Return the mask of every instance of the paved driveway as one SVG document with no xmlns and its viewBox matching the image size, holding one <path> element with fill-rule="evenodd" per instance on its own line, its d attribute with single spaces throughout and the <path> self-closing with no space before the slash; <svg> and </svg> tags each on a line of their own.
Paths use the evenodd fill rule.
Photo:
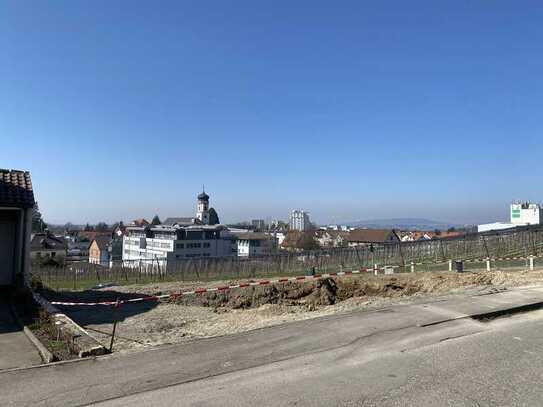
<svg viewBox="0 0 543 407">
<path fill-rule="evenodd" d="M 37 350 L 14 320 L 7 302 L 0 299 L 0 370 L 21 367 L 27 367 L 41 364 L 41 359 Z"/>
</svg>

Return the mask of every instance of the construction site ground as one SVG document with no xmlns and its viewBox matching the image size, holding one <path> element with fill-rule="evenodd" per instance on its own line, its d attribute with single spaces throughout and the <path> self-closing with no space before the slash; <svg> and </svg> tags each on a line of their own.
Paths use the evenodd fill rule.
<svg viewBox="0 0 543 407">
<path fill-rule="evenodd" d="M 134 351 L 165 344 L 178 343 L 198 338 L 218 336 L 242 332 L 293 321 L 314 318 L 339 313 L 382 308 L 393 305 L 430 301 L 445 296 L 466 295 L 503 290 L 514 287 L 543 285 L 543 268 L 531 271 L 520 269 L 458 273 L 454 272 L 412 273 L 373 276 L 369 274 L 348 276 L 238 288 L 225 291 L 176 297 L 162 301 L 150 301 L 126 304 L 118 308 L 103 305 L 93 306 L 60 306 L 61 310 L 85 328 L 100 342 L 109 348 L 114 321 L 119 321 L 113 351 L 123 352 Z M 231 280 L 210 283 L 186 282 L 122 286 L 114 286 L 95 290 L 58 292 L 47 291 L 43 294 L 52 301 L 93 302 L 135 298 L 144 296 L 176 293 L 200 287 L 216 287 L 240 282 Z"/>
</svg>

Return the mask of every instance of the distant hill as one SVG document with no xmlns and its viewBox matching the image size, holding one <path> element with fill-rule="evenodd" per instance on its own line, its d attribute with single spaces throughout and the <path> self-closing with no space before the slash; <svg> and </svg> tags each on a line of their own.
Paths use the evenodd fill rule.
<svg viewBox="0 0 543 407">
<path fill-rule="evenodd" d="M 391 218 L 389 219 L 363 220 L 341 223 L 352 227 L 373 228 L 380 228 L 404 230 L 433 230 L 437 229 L 442 230 L 446 230 L 452 227 L 458 228 L 465 226 L 456 224 L 436 221 L 422 218 Z"/>
</svg>

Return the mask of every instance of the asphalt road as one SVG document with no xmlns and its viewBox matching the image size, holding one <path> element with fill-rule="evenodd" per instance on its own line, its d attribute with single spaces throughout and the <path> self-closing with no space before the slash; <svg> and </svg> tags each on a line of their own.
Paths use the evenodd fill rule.
<svg viewBox="0 0 543 407">
<path fill-rule="evenodd" d="M 543 364 L 540 356 L 543 350 L 543 311 L 534 311 L 485 322 L 473 319 L 469 315 L 491 312 L 543 301 L 543 289 L 532 289 L 466 297 L 451 297 L 423 304 L 399 305 L 375 312 L 359 312 L 302 321 L 240 334 L 163 347 L 154 350 L 0 373 L 0 390 L 2 405 L 63 406 L 87 405 L 116 406 L 134 405 L 157 406 L 336 406 L 541 406 L 543 398 Z"/>
<path fill-rule="evenodd" d="M 408 336 L 396 337 L 395 344 L 383 338 L 376 338 L 372 341 L 359 341 L 342 348 L 304 356 L 290 360 L 227 374 L 97 404 L 106 407 L 134 405 L 159 406 L 430 406 L 541 406 L 543 402 L 543 311 L 538 311 L 534 315 L 515 317 L 509 321 L 495 322 L 481 331 L 475 322 L 459 321 L 446 329 L 462 337 L 441 338 L 435 343 L 425 345 Z"/>
</svg>

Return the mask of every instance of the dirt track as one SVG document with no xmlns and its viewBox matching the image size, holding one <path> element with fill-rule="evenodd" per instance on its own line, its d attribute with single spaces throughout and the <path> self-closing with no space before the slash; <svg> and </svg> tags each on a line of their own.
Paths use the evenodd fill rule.
<svg viewBox="0 0 543 407">
<path fill-rule="evenodd" d="M 493 271 L 476 273 L 427 273 L 399 274 L 387 276 L 358 276 L 319 280 L 300 283 L 295 282 L 245 288 L 177 298 L 170 302 L 145 306 L 127 305 L 118 328 L 120 337 L 115 349 L 122 351 L 167 343 L 175 343 L 197 337 L 207 337 L 235 333 L 287 322 L 354 310 L 376 308 L 399 303 L 408 303 L 446 294 L 464 293 L 492 288 L 504 289 L 508 287 L 543 284 L 543 271 Z M 170 293 L 202 286 L 196 283 L 163 283 L 143 286 L 112 287 L 108 289 L 88 291 L 84 293 L 70 293 L 69 299 L 85 297 L 85 301 L 110 299 L 120 295 L 136 296 L 146 294 Z M 111 308 L 94 308 L 65 309 L 76 319 L 85 324 L 98 339 L 108 343 L 113 317 Z M 203 286 L 225 285 L 224 281 Z M 58 298 L 68 299 L 66 295 L 54 296 Z"/>
</svg>

